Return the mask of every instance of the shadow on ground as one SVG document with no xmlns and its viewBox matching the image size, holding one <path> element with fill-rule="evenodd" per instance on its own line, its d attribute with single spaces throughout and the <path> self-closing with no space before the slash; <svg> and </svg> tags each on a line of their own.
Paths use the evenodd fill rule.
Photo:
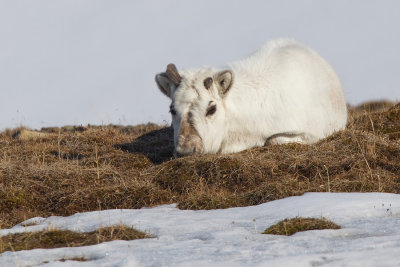
<svg viewBox="0 0 400 267">
<path fill-rule="evenodd" d="M 144 155 L 154 164 L 159 164 L 169 160 L 173 158 L 173 152 L 174 148 L 173 139 L 173 129 L 174 128 L 170 127 L 154 130 L 135 139 L 130 143 L 117 144 L 115 147 L 127 152 Z"/>
</svg>

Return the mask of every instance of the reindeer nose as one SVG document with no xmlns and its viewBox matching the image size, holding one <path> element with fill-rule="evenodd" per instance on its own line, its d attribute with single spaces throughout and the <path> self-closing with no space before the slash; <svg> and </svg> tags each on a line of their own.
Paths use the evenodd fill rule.
<svg viewBox="0 0 400 267">
<path fill-rule="evenodd" d="M 201 154 L 205 151 L 204 150 L 203 144 L 201 139 L 199 136 L 193 135 L 187 136 L 179 135 L 178 138 L 177 142 L 176 151 L 177 156 L 183 156 L 197 154 Z"/>
</svg>

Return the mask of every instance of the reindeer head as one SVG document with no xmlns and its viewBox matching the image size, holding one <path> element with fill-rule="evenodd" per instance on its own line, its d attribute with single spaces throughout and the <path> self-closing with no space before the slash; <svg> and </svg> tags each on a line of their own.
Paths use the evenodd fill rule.
<svg viewBox="0 0 400 267">
<path fill-rule="evenodd" d="M 174 141 L 176 154 L 181 155 L 216 153 L 220 150 L 225 132 L 225 110 L 224 99 L 228 93 L 233 83 L 233 75 L 230 70 L 220 71 L 216 71 L 212 69 L 186 70 L 179 73 L 174 64 L 169 64 L 165 73 L 156 74 L 156 82 L 161 92 L 171 99 L 170 112 L 172 116 L 172 123 L 174 130 Z"/>
</svg>

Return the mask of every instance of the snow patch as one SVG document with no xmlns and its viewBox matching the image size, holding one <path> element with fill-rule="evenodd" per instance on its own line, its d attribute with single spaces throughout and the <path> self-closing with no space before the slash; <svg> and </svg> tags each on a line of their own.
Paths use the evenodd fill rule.
<svg viewBox="0 0 400 267">
<path fill-rule="evenodd" d="M 400 196 L 395 194 L 379 193 L 308 193 L 302 196 L 285 198 L 255 206 L 203 211 L 181 210 L 177 209 L 175 204 L 136 210 L 109 210 L 80 213 L 67 217 L 32 218 L 12 228 L 0 230 L 0 236 L 20 232 L 32 232 L 50 228 L 63 229 L 85 232 L 93 231 L 100 227 L 124 224 L 152 234 L 156 238 L 127 241 L 113 241 L 91 246 L 74 248 L 38 249 L 29 251 L 7 252 L 0 255 L 0 266 L 32 266 L 47 263 L 43 266 L 63 266 L 67 265 L 82 266 L 242 266 L 321 266 L 400 266 Z M 289 237 L 260 234 L 268 227 L 286 218 L 292 218 L 297 216 L 318 218 L 324 217 L 342 226 L 341 230 L 329 230 L 301 232 Z M 59 259 L 71 259 L 78 257 L 87 258 L 86 262 L 72 261 L 60 262 Z"/>
</svg>

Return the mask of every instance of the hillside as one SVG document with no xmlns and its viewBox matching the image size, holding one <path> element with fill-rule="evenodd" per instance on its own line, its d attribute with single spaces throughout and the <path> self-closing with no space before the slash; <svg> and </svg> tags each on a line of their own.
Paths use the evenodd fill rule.
<svg viewBox="0 0 400 267">
<path fill-rule="evenodd" d="M 0 228 L 7 228 L 34 216 L 69 215 L 79 212 L 118 208 L 138 208 L 178 202 L 179 209 L 212 209 L 254 205 L 307 192 L 379 192 L 400 193 L 400 104 L 376 102 L 349 108 L 350 119 L 347 129 L 313 145 L 290 144 L 254 148 L 236 154 L 195 156 L 173 159 L 172 128 L 151 124 L 128 127 L 118 126 L 74 126 L 58 128 L 44 128 L 39 131 L 32 131 L 22 128 L 4 131 L 0 136 Z"/>
</svg>

